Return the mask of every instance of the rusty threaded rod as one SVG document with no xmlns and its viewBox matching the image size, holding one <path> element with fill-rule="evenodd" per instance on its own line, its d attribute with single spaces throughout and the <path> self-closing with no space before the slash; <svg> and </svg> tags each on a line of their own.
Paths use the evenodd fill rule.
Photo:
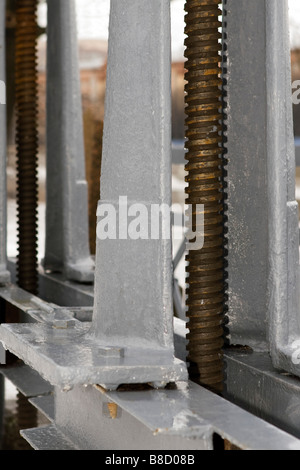
<svg viewBox="0 0 300 470">
<path fill-rule="evenodd" d="M 18 248 L 17 267 L 18 285 L 33 294 L 38 294 L 37 228 L 38 194 L 38 179 L 37 175 L 38 157 L 38 130 L 37 65 L 37 0 L 17 0 L 16 21 L 17 19 L 16 36 L 16 112 L 17 116 L 16 129 L 17 161 L 17 201 L 18 223 Z"/>
<path fill-rule="evenodd" d="M 188 174 L 186 178 L 188 185 L 186 189 L 187 197 L 186 204 L 193 206 L 193 216 L 196 216 L 196 205 L 204 205 L 204 245 L 202 250 L 190 251 L 187 256 L 187 283 L 188 351 L 189 373 L 192 380 L 218 393 L 223 391 L 223 356 L 222 349 L 224 342 L 223 338 L 224 304 L 225 299 L 224 286 L 224 224 L 223 217 L 224 205 L 223 201 L 222 130 L 221 78 L 220 55 L 221 45 L 219 41 L 221 34 L 219 30 L 221 24 L 218 18 L 221 13 L 219 7 L 220 0 L 187 0 L 185 7 L 187 13 L 185 17 L 187 38 L 185 42 L 186 47 L 185 56 L 188 60 L 185 64 L 186 71 L 186 135 L 187 161 L 186 170 Z M 190 229 L 194 221 L 190 221 Z"/>
<path fill-rule="evenodd" d="M 37 63 L 37 10 L 38 0 L 17 0 L 16 7 L 16 40 L 15 63 L 16 109 L 16 141 L 17 163 L 17 201 L 18 235 L 17 280 L 19 287 L 33 294 L 38 295 L 38 262 L 37 245 L 38 231 L 37 222 L 38 200 L 38 179 L 37 175 L 38 159 L 38 101 L 37 84 L 38 80 Z M 37 426 L 37 411 L 19 391 L 17 397 L 17 416 L 19 430 Z M 20 436 L 17 443 L 18 450 L 31 449 L 30 445 Z"/>
</svg>

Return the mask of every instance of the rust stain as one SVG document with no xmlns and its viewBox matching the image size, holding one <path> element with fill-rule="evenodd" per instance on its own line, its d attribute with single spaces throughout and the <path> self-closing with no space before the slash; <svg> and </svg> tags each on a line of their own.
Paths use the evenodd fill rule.
<svg viewBox="0 0 300 470">
<path fill-rule="evenodd" d="M 117 405 L 114 403 L 107 403 L 107 405 L 111 419 L 117 419 L 118 411 L 118 405 Z"/>
</svg>

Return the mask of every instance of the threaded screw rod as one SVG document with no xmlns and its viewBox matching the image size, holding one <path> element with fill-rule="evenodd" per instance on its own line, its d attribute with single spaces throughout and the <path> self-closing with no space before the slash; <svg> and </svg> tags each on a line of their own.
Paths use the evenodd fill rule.
<svg viewBox="0 0 300 470">
<path fill-rule="evenodd" d="M 17 207 L 18 231 L 17 280 L 19 287 L 35 295 L 38 295 L 38 265 L 37 242 L 38 231 L 37 222 L 38 200 L 38 179 L 37 175 L 38 157 L 38 130 L 37 65 L 37 8 L 38 0 L 17 0 L 16 9 L 16 50 L 15 69 L 16 91 L 16 140 L 17 162 Z M 17 398 L 17 414 L 19 430 L 37 426 L 37 411 L 19 391 Z M 20 435 L 17 445 L 19 450 L 31 449 L 29 445 Z"/>
<path fill-rule="evenodd" d="M 187 258 L 187 284 L 188 350 L 189 372 L 191 379 L 216 392 L 221 393 L 223 388 L 223 356 L 222 351 L 223 343 L 224 299 L 224 226 L 223 213 L 224 207 L 223 198 L 222 137 L 221 82 L 220 54 L 221 46 L 220 41 L 219 0 L 187 0 L 185 7 L 187 13 L 185 17 L 187 38 L 185 42 L 186 70 L 186 145 L 187 151 L 186 180 L 188 184 L 186 189 L 187 197 L 186 203 L 193 208 L 193 218 L 196 214 L 196 205 L 204 205 L 204 230 L 196 235 L 204 235 L 204 245 L 201 250 L 189 251 Z M 189 228 L 194 228 L 192 219 Z"/>
<path fill-rule="evenodd" d="M 37 87 L 37 5 L 37 0 L 17 0 L 16 20 L 17 18 L 16 39 L 16 112 L 17 117 L 16 126 L 17 166 L 17 204 L 18 226 L 18 244 L 17 271 L 18 285 L 25 290 L 37 295 L 38 289 L 37 228 L 38 193 L 38 179 L 37 175 L 38 155 L 38 134 L 37 127 L 38 110 Z"/>
</svg>

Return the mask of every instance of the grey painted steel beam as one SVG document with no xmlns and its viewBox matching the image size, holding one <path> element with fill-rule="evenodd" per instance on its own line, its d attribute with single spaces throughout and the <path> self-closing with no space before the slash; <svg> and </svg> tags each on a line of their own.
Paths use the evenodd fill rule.
<svg viewBox="0 0 300 470">
<path fill-rule="evenodd" d="M 92 333 L 90 324 L 84 324 L 74 319 L 71 326 L 55 326 L 44 322 L 30 325 L 22 324 L 3 324 L 0 328 L 0 336 L 6 347 L 13 353 L 34 369 L 52 384 L 67 389 L 79 384 L 102 384 L 108 389 L 116 389 L 120 384 L 129 383 L 152 383 L 157 387 L 164 387 L 167 383 L 187 379 L 185 363 L 167 354 L 163 348 L 150 349 L 147 345 L 143 348 L 139 345 L 129 348 L 118 347 L 109 343 L 99 342 Z"/>
<path fill-rule="evenodd" d="M 120 391 L 107 393 L 98 386 L 77 387 L 66 393 L 57 388 L 55 394 L 55 419 L 53 424 L 39 432 L 39 429 L 22 432 L 25 438 L 29 439 L 34 448 L 56 450 L 57 440 L 53 443 L 49 435 L 61 436 L 64 441 L 81 450 L 177 450 L 213 450 L 213 436 L 217 434 L 244 450 L 300 450 L 300 440 L 276 428 L 216 395 L 193 383 L 189 382 L 180 384 L 174 389 L 166 390 Z"/>
<path fill-rule="evenodd" d="M 293 435 L 300 438 L 298 399 L 300 391 L 298 378 L 291 376 L 285 372 L 276 370 L 273 366 L 269 354 L 245 351 L 235 351 L 225 350 L 226 372 L 226 397 L 234 403 L 268 422 Z M 176 357 L 184 361 L 186 360 L 186 335 L 188 331 L 185 327 L 185 322 L 174 317 L 174 331 L 175 353 Z M 69 306 L 73 305 L 71 301 L 72 297 L 76 299 L 80 305 L 85 305 L 86 299 L 86 293 L 82 291 L 82 286 L 71 283 L 65 286 L 65 296 L 63 290 L 59 293 L 57 288 L 53 289 L 52 300 L 56 302 L 55 293 L 58 297 L 62 296 L 70 301 Z M 82 311 L 89 317 L 85 320 L 92 321 L 91 308 L 89 314 L 83 307 Z M 81 318 L 80 312 L 70 307 L 71 312 Z M 17 306 L 24 309 L 25 305 L 20 302 Z M 10 302 L 8 294 L 4 297 Z M 68 293 L 72 288 L 73 295 Z M 77 288 L 77 294 L 74 293 Z"/>
<path fill-rule="evenodd" d="M 81 94 L 78 59 L 75 5 L 74 0 L 50 0 L 48 4 L 48 21 L 47 32 L 48 36 L 47 57 L 47 195 L 46 218 L 46 241 L 44 265 L 45 270 L 63 272 L 68 279 L 83 282 L 92 282 L 94 277 L 94 263 L 90 255 L 88 232 L 88 208 L 87 185 L 85 173 L 85 162 Z"/>
<path fill-rule="evenodd" d="M 5 377 L 7 379 L 26 397 L 33 397 L 50 394 L 54 390 L 51 384 L 43 379 L 35 370 L 26 365 L 22 365 L 20 366 L 15 366 L 7 367 L 0 368 L 0 375 Z"/>
<path fill-rule="evenodd" d="M 294 359 L 294 354 L 299 348 L 300 341 L 299 266 L 299 224 L 298 205 L 295 199 L 295 152 L 293 132 L 292 104 L 290 87 L 291 75 L 288 6 L 288 1 L 274 1 L 266 0 L 266 11 L 267 51 L 266 62 L 267 98 L 268 109 L 267 116 L 267 128 L 268 210 L 269 214 L 268 221 L 269 244 L 268 257 L 269 268 L 268 283 L 268 297 L 269 339 L 272 359 L 275 366 L 300 376 L 299 361 Z"/>
<path fill-rule="evenodd" d="M 106 100 L 101 181 L 101 204 L 113 204 L 119 215 L 119 196 L 128 197 L 128 204 L 141 203 L 145 205 L 150 215 L 151 204 L 166 204 L 171 208 L 171 91 L 170 4 L 169 0 L 113 0 L 111 4 Z M 171 240 L 135 240 L 118 238 L 117 240 L 97 240 L 95 287 L 95 333 L 113 343 L 125 337 L 128 343 L 132 343 L 132 331 L 135 336 L 135 344 L 146 343 L 172 350 L 172 251 Z M 168 224 L 163 218 L 162 224 Z"/>
<path fill-rule="evenodd" d="M 224 391 L 224 397 L 236 405 L 284 431 L 300 439 L 300 408 L 299 404 L 300 384 L 299 378 L 292 375 L 282 370 L 278 370 L 274 368 L 269 352 L 258 352 L 241 347 L 224 349 L 224 358 L 226 365 L 226 379 Z M 176 357 L 184 360 L 186 356 L 186 350 L 187 344 L 186 335 L 188 331 L 185 326 L 185 323 L 175 318 L 174 325 Z"/>
<path fill-rule="evenodd" d="M 223 17 L 226 47 L 224 53 L 226 60 L 223 65 L 226 82 L 226 117 L 227 157 L 228 186 L 227 190 L 228 220 L 228 311 L 230 336 L 232 344 L 247 344 L 256 348 L 267 348 L 266 316 L 267 306 L 266 292 L 267 288 L 268 218 L 266 176 L 266 88 L 265 73 L 266 47 L 265 0 L 224 0 Z"/>
<path fill-rule="evenodd" d="M 273 423 L 287 431 L 283 432 L 260 419 L 255 418 L 247 412 L 192 383 L 178 385 L 178 389 L 159 391 L 155 390 L 106 392 L 98 387 L 76 387 L 66 393 L 56 388 L 54 396 L 38 397 L 30 401 L 53 421 L 52 425 L 42 428 L 23 431 L 22 435 L 28 440 L 35 449 L 66 450 L 70 448 L 79 449 L 165 449 L 170 450 L 212 448 L 212 435 L 216 433 L 243 449 L 286 450 L 299 449 L 299 441 L 286 433 L 299 434 L 297 427 L 297 406 L 299 387 L 298 380 L 276 372 L 266 355 L 226 352 L 227 374 L 227 395 L 241 406 L 246 407 L 240 396 L 249 401 L 248 409 L 253 413 L 260 409 L 259 416 L 270 421 L 267 410 L 273 418 Z M 177 358 L 185 355 L 186 331 L 183 322 L 174 318 L 176 352 Z M 285 421 L 292 421 L 293 426 L 288 428 Z"/>
<path fill-rule="evenodd" d="M 298 378 L 283 371 L 276 371 L 273 366 L 269 354 L 238 350 L 234 351 L 225 351 L 226 371 L 227 375 L 226 388 L 226 398 L 250 412 L 296 437 L 300 439 L 300 408 L 299 403 L 300 383 Z"/>
<path fill-rule="evenodd" d="M 93 306 L 94 288 L 93 284 L 84 284 L 69 280 L 66 277 L 63 273 L 45 273 L 44 269 L 40 267 L 39 270 L 39 297 L 47 302 L 62 306 L 86 306 L 90 308 Z M 16 260 L 9 258 L 8 261 L 8 268 L 11 274 L 12 282 L 16 285 Z"/>
<path fill-rule="evenodd" d="M 21 431 L 21 435 L 28 441 L 34 450 L 62 450 L 68 451 L 80 450 L 72 444 L 54 425 L 44 427 L 36 428 Z"/>
<path fill-rule="evenodd" d="M 119 197 L 126 196 L 129 204 L 143 204 L 150 215 L 152 205 L 172 204 L 171 187 L 171 45 L 170 4 L 168 0 L 113 0 L 111 6 L 106 99 L 101 180 L 101 200 L 99 205 L 111 204 L 119 215 Z M 173 343 L 172 266 L 172 241 L 161 239 L 133 240 L 125 236 L 114 240 L 97 241 L 93 333 L 98 337 L 112 345 L 130 347 L 133 343 L 135 348 L 146 347 L 154 351 L 160 350 L 172 369 L 174 347 Z M 162 218 L 163 233 L 167 233 L 169 222 Z"/>
<path fill-rule="evenodd" d="M 7 218 L 7 206 L 6 169 L 7 153 L 6 106 L 6 69 L 5 65 L 6 47 L 5 35 L 6 17 L 6 0 L 0 0 L 0 286 L 10 281 L 10 275 L 7 269 L 6 242 Z"/>
<path fill-rule="evenodd" d="M 40 397 L 31 401 L 55 423 L 47 428 L 26 431 L 21 433 L 35 448 L 56 450 L 57 447 L 66 450 L 71 446 L 77 448 L 121 448 L 130 449 L 133 441 L 132 435 L 137 435 L 142 449 L 147 443 L 159 448 L 172 449 L 171 444 L 176 449 L 212 448 L 212 433 L 216 433 L 245 449 L 282 449 L 297 448 L 299 441 L 260 420 L 253 420 L 253 416 L 196 385 L 190 383 L 178 385 L 178 390 L 153 391 L 155 390 L 105 393 L 103 388 L 91 393 L 94 387 L 74 387 L 70 392 L 62 392 L 60 387 L 56 389 L 53 402 L 53 396 L 46 396 L 47 403 L 42 403 Z M 226 350 L 225 355 L 227 366 L 227 393 L 229 398 L 253 413 L 262 410 L 258 415 L 270 421 L 267 410 L 274 418 L 272 423 L 299 437 L 297 404 L 299 388 L 298 380 L 276 372 L 267 356 L 247 353 L 233 356 Z M 174 318 L 176 356 L 184 360 L 186 353 L 186 335 L 185 322 Z M 21 383 L 22 390 L 28 395 L 46 393 L 50 390 L 43 385 L 25 390 Z M 177 440 L 168 437 L 170 432 L 173 437 L 173 432 L 168 423 L 159 424 L 162 418 L 175 424 Z M 116 404 L 118 409 L 116 420 L 112 419 L 109 413 L 108 403 Z M 36 345 L 42 347 L 43 333 L 36 336 Z M 190 416 L 193 421 L 188 420 L 185 426 L 182 412 L 186 417 Z M 160 424 L 162 427 L 162 435 L 154 432 Z M 46 369 L 40 352 L 41 369 Z M 200 438 L 200 429 L 209 431 Z M 55 343 L 57 349 L 60 343 L 57 336 Z M 103 427 L 103 420 L 108 420 L 108 426 Z M 12 373 L 19 377 L 18 372 L 11 369 Z M 99 392 L 105 397 L 104 401 L 99 397 Z M 126 439 L 128 435 L 132 436 L 129 443 Z M 86 348 L 82 348 L 85 352 L 85 359 L 88 353 Z M 78 353 L 69 350 L 71 356 Z M 191 438 L 196 439 L 190 447 Z M 20 381 L 13 380 L 18 387 Z M 80 426 L 76 424 L 76 419 L 80 420 Z M 98 432 L 104 428 L 104 435 Z M 36 383 L 36 377 L 30 383 Z M 56 417 L 52 414 L 56 409 Z M 127 434 L 122 430 L 127 428 Z M 293 425 L 288 427 L 289 421 Z M 240 398 L 244 396 L 245 402 Z"/>
<path fill-rule="evenodd" d="M 226 126 L 228 169 L 228 243 L 229 327 L 231 343 L 251 346 L 255 350 L 271 350 L 274 366 L 300 375 L 299 365 L 293 365 L 291 344 L 299 338 L 299 243 L 298 208 L 295 199 L 295 150 L 293 137 L 288 10 L 287 0 L 262 0 L 245 1 L 225 0 L 224 30 L 225 34 L 224 72 L 227 110 Z"/>
<path fill-rule="evenodd" d="M 54 422 L 55 412 L 55 407 L 54 396 L 55 395 L 51 394 L 50 395 L 40 396 L 34 397 L 29 399 L 29 402 L 39 410 L 50 422 Z"/>
</svg>

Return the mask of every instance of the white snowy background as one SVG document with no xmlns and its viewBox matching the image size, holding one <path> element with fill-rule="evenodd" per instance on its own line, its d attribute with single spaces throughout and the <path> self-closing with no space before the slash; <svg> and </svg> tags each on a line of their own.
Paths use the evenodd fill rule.
<svg viewBox="0 0 300 470">
<path fill-rule="evenodd" d="M 108 35 L 108 24 L 109 18 L 110 0 L 76 0 L 77 7 L 78 27 L 79 39 L 107 39 Z M 184 8 L 185 0 L 172 0 L 171 5 L 172 31 L 172 43 L 173 59 L 178 60 L 183 54 L 184 24 Z M 289 6 L 289 12 L 291 31 L 291 47 L 300 47 L 300 0 L 288 0 Z M 40 10 L 40 23 L 45 25 L 46 9 L 46 5 L 42 4 Z"/>
</svg>

